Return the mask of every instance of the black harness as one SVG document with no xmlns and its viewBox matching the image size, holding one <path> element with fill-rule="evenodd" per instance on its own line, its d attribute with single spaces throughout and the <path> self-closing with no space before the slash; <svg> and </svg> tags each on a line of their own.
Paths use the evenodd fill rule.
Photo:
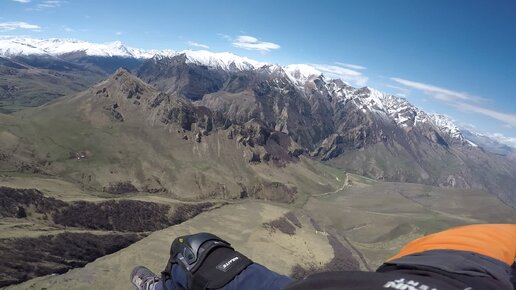
<svg viewBox="0 0 516 290">
<path fill-rule="evenodd" d="M 162 273 L 162 282 L 166 290 L 170 290 L 167 285 L 166 281 L 171 279 L 172 267 L 176 264 L 184 269 L 188 275 L 188 289 L 193 290 L 218 289 L 225 285 L 252 263 L 252 261 L 242 254 L 234 250 L 229 243 L 212 234 L 206 233 L 197 234 L 179 237 L 172 242 L 169 260 L 165 269 Z"/>
</svg>

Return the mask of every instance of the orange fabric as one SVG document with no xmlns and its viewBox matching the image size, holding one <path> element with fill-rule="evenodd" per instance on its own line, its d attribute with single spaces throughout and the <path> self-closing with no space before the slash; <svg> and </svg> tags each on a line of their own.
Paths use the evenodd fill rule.
<svg viewBox="0 0 516 290">
<path fill-rule="evenodd" d="M 471 225 L 454 228 L 417 239 L 411 242 L 401 249 L 399 253 L 387 261 L 389 261 L 409 255 L 431 250 L 456 250 L 472 252 L 490 257 L 504 262 L 509 265 L 514 264 L 516 257 L 516 224 L 481 224 L 479 225 Z"/>
</svg>

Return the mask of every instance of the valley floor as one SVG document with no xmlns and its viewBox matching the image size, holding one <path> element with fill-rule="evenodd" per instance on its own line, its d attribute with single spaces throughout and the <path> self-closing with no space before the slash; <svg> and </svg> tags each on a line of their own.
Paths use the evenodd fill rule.
<svg viewBox="0 0 516 290">
<path fill-rule="evenodd" d="M 40 239 L 50 235 L 56 237 L 60 234 L 75 235 L 86 234 L 98 237 L 112 235 L 136 235 L 130 245 L 121 245 L 122 249 L 99 258 L 79 268 L 59 270 L 60 275 L 48 275 L 7 287 L 7 289 L 90 289 L 100 288 L 130 289 L 128 275 L 135 265 L 145 265 L 156 272 L 160 272 L 167 261 L 170 244 L 175 236 L 204 231 L 216 234 L 232 243 L 235 248 L 249 256 L 255 261 L 281 273 L 297 277 L 313 271 L 348 269 L 373 270 L 407 242 L 415 238 L 454 226 L 475 223 L 516 223 L 516 213 L 493 196 L 480 192 L 452 189 L 446 189 L 414 184 L 377 182 L 360 176 L 347 174 L 338 179 L 340 183 L 333 191 L 315 194 L 290 205 L 246 199 L 227 202 L 213 200 L 210 206 L 176 223 L 168 225 L 162 219 L 159 228 L 147 229 L 108 228 L 118 224 L 114 223 L 95 229 L 76 226 L 68 227 L 33 218 L 37 212 L 34 207 L 27 207 L 28 218 L 5 217 L 0 219 L 0 244 L 9 246 L 8 242 L 27 238 Z M 0 178 L 0 186 L 39 188 L 46 198 L 54 198 L 69 205 L 78 202 L 86 202 L 97 205 L 110 200 L 146 202 L 170 207 L 165 216 L 169 218 L 173 216 L 179 202 L 165 196 L 136 194 L 117 198 L 87 193 L 69 183 L 63 181 L 41 178 Z M 59 189 L 66 189 L 66 195 Z"/>
</svg>

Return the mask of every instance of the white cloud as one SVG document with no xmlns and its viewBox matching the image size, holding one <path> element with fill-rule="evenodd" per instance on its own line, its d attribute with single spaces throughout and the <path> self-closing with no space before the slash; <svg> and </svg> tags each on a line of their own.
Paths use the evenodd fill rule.
<svg viewBox="0 0 516 290">
<path fill-rule="evenodd" d="M 206 49 L 209 49 L 209 46 L 205 44 L 198 43 L 193 41 L 189 41 L 186 43 L 190 46 L 198 47 Z"/>
<path fill-rule="evenodd" d="M 229 40 L 227 41 L 231 41 L 232 39 L 232 37 L 226 34 L 221 33 L 217 33 L 217 35 L 224 39 Z"/>
<path fill-rule="evenodd" d="M 469 93 L 455 91 L 440 87 L 428 84 L 413 81 L 399 78 L 390 78 L 394 81 L 407 87 L 421 91 L 426 94 L 439 100 L 446 101 L 474 101 L 476 102 L 482 100 L 482 98 L 468 94 Z"/>
<path fill-rule="evenodd" d="M 27 30 L 40 31 L 41 27 L 38 25 L 32 24 L 28 24 L 30 23 L 19 21 L 15 21 L 17 22 L 4 22 L 0 23 L 0 31 L 7 31 L 20 30 L 22 29 Z"/>
<path fill-rule="evenodd" d="M 116 33 L 115 31 L 115 35 L 119 36 L 125 34 L 123 32 L 119 31 L 117 31 Z"/>
<path fill-rule="evenodd" d="M 59 7 L 63 4 L 68 3 L 67 1 L 63 0 L 46 0 L 36 5 L 32 10 L 40 10 Z"/>
<path fill-rule="evenodd" d="M 364 70 L 368 68 L 360 65 L 352 64 L 351 64 L 339 62 L 335 62 L 335 64 L 351 69 L 356 70 Z"/>
<path fill-rule="evenodd" d="M 382 83 L 383 86 L 399 91 L 399 93 L 406 95 L 408 95 L 410 93 L 410 89 L 406 88 L 407 87 L 402 87 L 389 84 Z"/>
<path fill-rule="evenodd" d="M 12 0 L 12 1 L 20 3 L 25 3 L 23 4 L 31 2 L 31 0 Z"/>
<path fill-rule="evenodd" d="M 457 122 L 457 124 L 460 128 L 461 129 L 465 129 L 471 131 L 478 131 L 478 129 L 476 125 L 469 123 Z"/>
<path fill-rule="evenodd" d="M 255 50 L 263 52 L 269 52 L 280 48 L 280 45 L 270 42 L 261 41 L 256 38 L 252 36 L 245 35 L 241 35 L 236 38 L 237 39 L 232 40 L 232 43 L 234 47 L 240 48 L 248 50 Z"/>
<path fill-rule="evenodd" d="M 459 110 L 469 112 L 480 114 L 497 120 L 502 122 L 506 126 L 504 127 L 515 128 L 516 130 L 516 114 L 511 114 L 497 111 L 489 109 L 476 105 L 469 104 L 462 102 L 458 102 L 452 105 Z"/>
<path fill-rule="evenodd" d="M 340 66 L 333 65 L 317 64 L 312 64 L 316 69 L 321 71 L 324 75 L 330 78 L 337 79 L 341 79 L 346 82 L 350 83 L 354 85 L 362 87 L 367 85 L 368 78 L 360 72 L 347 68 Z"/>
<path fill-rule="evenodd" d="M 485 135 L 501 143 L 512 147 L 516 149 L 516 138 L 506 136 L 500 133 L 488 133 Z"/>
<path fill-rule="evenodd" d="M 442 101 L 460 111 L 473 113 L 482 115 L 502 122 L 503 126 L 507 128 L 516 128 L 516 114 L 501 112 L 486 108 L 486 107 L 478 103 L 486 100 L 486 99 L 463 92 L 456 91 L 428 84 L 397 78 L 392 78 L 390 79 L 411 89 L 415 89 L 440 101 Z"/>
</svg>

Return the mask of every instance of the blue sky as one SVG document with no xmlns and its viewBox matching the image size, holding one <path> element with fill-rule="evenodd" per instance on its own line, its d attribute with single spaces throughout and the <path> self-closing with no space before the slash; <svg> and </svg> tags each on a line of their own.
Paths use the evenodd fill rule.
<svg viewBox="0 0 516 290">
<path fill-rule="evenodd" d="M 108 42 L 119 40 L 128 46 L 150 49 L 208 49 L 212 51 L 228 51 L 257 60 L 281 64 L 300 63 L 315 64 L 357 86 L 367 85 L 389 93 L 405 96 L 411 102 L 427 111 L 446 114 L 461 124 L 471 126 L 481 133 L 501 134 L 516 147 L 516 1 L 441 0 L 423 1 L 402 0 L 354 1 L 221 1 L 163 1 L 33 0 L 0 0 L 0 35 L 24 35 L 43 38 L 53 37 L 78 39 L 95 42 Z"/>
</svg>

